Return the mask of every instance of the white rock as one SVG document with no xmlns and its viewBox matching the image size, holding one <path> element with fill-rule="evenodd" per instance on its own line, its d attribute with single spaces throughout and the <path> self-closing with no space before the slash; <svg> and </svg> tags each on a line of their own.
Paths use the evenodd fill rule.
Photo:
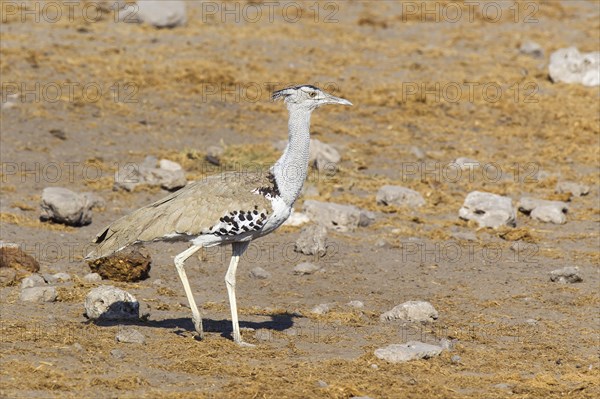
<svg viewBox="0 0 600 399">
<path fill-rule="evenodd" d="M 311 313 L 320 315 L 328 313 L 331 309 L 331 305 L 329 304 L 319 304 L 312 308 Z"/>
<path fill-rule="evenodd" d="M 486 227 L 497 228 L 504 225 L 516 226 L 516 213 L 513 207 L 511 198 L 485 192 L 474 191 L 468 194 L 461 209 L 459 211 L 459 218 L 466 220 L 474 220 L 478 223 L 480 227 Z"/>
<path fill-rule="evenodd" d="M 106 319 L 110 320 L 127 319 L 139 319 L 139 304 L 136 298 L 128 292 L 114 286 L 102 285 L 91 290 L 88 294 L 85 300 L 86 316 L 91 319 Z"/>
<path fill-rule="evenodd" d="M 550 281 L 557 282 L 565 284 L 568 283 L 576 283 L 584 281 L 580 275 L 578 267 L 563 267 L 565 268 L 555 270 L 550 273 Z"/>
<path fill-rule="evenodd" d="M 187 184 L 184 171 L 181 168 L 176 170 L 170 170 L 156 167 L 157 161 L 155 157 L 149 156 L 139 165 L 129 163 L 120 168 L 115 174 L 113 189 L 116 190 L 122 189 L 128 191 L 132 191 L 139 185 L 146 184 L 152 186 L 159 186 L 167 190 L 174 190 L 182 187 Z"/>
<path fill-rule="evenodd" d="M 415 146 L 411 146 L 410 150 L 411 154 L 415 156 L 418 160 L 422 160 L 426 158 L 427 154 L 426 153 L 422 148 Z"/>
<path fill-rule="evenodd" d="M 294 251 L 308 255 L 317 255 L 321 257 L 325 255 L 327 251 L 327 230 L 325 227 L 318 225 L 312 225 L 306 227 L 301 231 L 299 236 L 295 243 Z"/>
<path fill-rule="evenodd" d="M 465 157 L 460 157 L 451 162 L 452 167 L 456 167 L 462 170 L 473 170 L 481 165 L 480 162 L 474 159 L 469 158 Z"/>
<path fill-rule="evenodd" d="M 537 43 L 532 41 L 526 41 L 521 44 L 519 51 L 523 54 L 524 54 L 537 58 L 542 58 L 544 55 L 544 51 L 542 47 Z"/>
<path fill-rule="evenodd" d="M 161 159 L 159 162 L 159 168 L 164 170 L 175 171 L 182 170 L 182 168 L 180 164 L 176 162 L 165 159 Z"/>
<path fill-rule="evenodd" d="M 347 305 L 354 308 L 359 309 L 365 308 L 364 307 L 364 303 L 361 301 L 357 300 L 353 300 L 349 302 L 348 301 Z"/>
<path fill-rule="evenodd" d="M 64 273 L 60 272 L 62 273 L 50 274 L 44 274 L 44 280 L 49 284 L 54 284 L 60 282 L 66 282 L 71 280 L 71 276 L 67 273 Z"/>
<path fill-rule="evenodd" d="M 557 50 L 550 55 L 549 74 L 553 82 L 576 83 L 591 87 L 600 85 L 600 52 L 580 53 L 576 47 L 570 47 Z"/>
<path fill-rule="evenodd" d="M 90 192 L 84 192 L 80 194 L 87 200 L 88 204 L 88 205 L 91 209 L 98 208 L 103 208 L 106 204 L 105 200 L 100 196 L 94 193 Z"/>
<path fill-rule="evenodd" d="M 258 279 L 267 279 L 271 277 L 270 273 L 264 269 L 260 267 L 254 267 L 249 273 L 250 277 Z"/>
<path fill-rule="evenodd" d="M 304 211 L 310 219 L 325 227 L 336 231 L 343 232 L 351 231 L 360 226 L 368 226 L 375 218 L 372 212 L 366 211 L 352 205 L 345 205 L 334 203 L 311 200 L 304 201 Z"/>
<path fill-rule="evenodd" d="M 44 221 L 48 220 L 72 226 L 82 226 L 90 224 L 92 220 L 92 204 L 90 204 L 86 196 L 74 192 L 65 188 L 59 187 L 48 187 L 43 190 L 41 203 L 42 213 L 39 217 Z"/>
<path fill-rule="evenodd" d="M 318 266 L 312 263 L 307 262 L 303 262 L 294 267 L 293 272 L 294 274 L 299 275 L 307 275 L 312 274 L 322 269 Z"/>
<path fill-rule="evenodd" d="M 317 139 L 310 139 L 309 164 L 320 170 L 326 170 L 335 171 L 338 167 L 337 165 L 341 159 L 339 152 L 329 144 L 324 143 Z"/>
<path fill-rule="evenodd" d="M 376 196 L 376 200 L 377 204 L 382 205 L 408 206 L 409 207 L 420 207 L 425 205 L 425 200 L 419 192 L 405 187 L 389 185 L 386 185 L 380 188 Z"/>
<path fill-rule="evenodd" d="M 297 227 L 305 224 L 309 222 L 310 222 L 310 218 L 304 213 L 300 212 L 293 212 L 288 219 L 284 222 L 283 226 L 288 226 Z"/>
<path fill-rule="evenodd" d="M 554 192 L 559 193 L 570 193 L 576 197 L 584 196 L 589 194 L 590 188 L 589 186 L 581 184 L 574 182 L 565 181 L 561 182 L 558 182 Z"/>
<path fill-rule="evenodd" d="M 531 198 L 529 197 L 523 197 L 519 202 L 519 211 L 528 214 L 535 219 L 544 222 L 548 222 L 556 224 L 562 224 L 566 223 L 566 214 L 568 210 L 568 206 L 566 203 L 559 201 L 551 201 Z"/>
<path fill-rule="evenodd" d="M 375 350 L 374 354 L 378 358 L 392 363 L 403 362 L 418 359 L 427 359 L 439 355 L 444 350 L 441 347 L 416 341 L 411 341 L 404 344 L 393 344 L 386 347 Z"/>
<path fill-rule="evenodd" d="M 126 22 L 144 22 L 160 28 L 171 28 L 185 24 L 187 20 L 185 2 L 177 0 L 137 0 L 137 7 L 127 7 L 119 13 L 119 19 Z"/>
<path fill-rule="evenodd" d="M 43 302 L 54 302 L 57 298 L 57 292 L 55 287 L 51 286 L 34 286 L 36 287 L 25 288 L 21 290 L 20 297 L 21 301 L 42 303 Z"/>
<path fill-rule="evenodd" d="M 97 273 L 87 273 L 83 278 L 84 281 L 89 283 L 93 283 L 102 281 L 102 277 Z"/>
<path fill-rule="evenodd" d="M 35 287 L 44 286 L 46 285 L 46 281 L 45 280 L 41 275 L 37 274 L 33 274 L 21 280 L 21 288 L 22 290 L 28 288 Z"/>
<path fill-rule="evenodd" d="M 145 336 L 137 330 L 132 328 L 124 328 L 117 333 L 115 338 L 117 342 L 128 343 L 145 344 Z"/>
<path fill-rule="evenodd" d="M 398 319 L 416 322 L 429 322 L 438 319 L 438 313 L 431 303 L 424 301 L 407 301 L 380 315 L 380 321 L 389 321 Z"/>
</svg>

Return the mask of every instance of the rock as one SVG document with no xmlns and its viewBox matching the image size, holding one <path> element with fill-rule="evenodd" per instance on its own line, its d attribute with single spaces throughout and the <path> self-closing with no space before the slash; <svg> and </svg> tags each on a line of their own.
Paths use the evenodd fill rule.
<svg viewBox="0 0 600 399">
<path fill-rule="evenodd" d="M 505 390 L 511 390 L 512 388 L 512 386 L 510 384 L 506 383 L 498 383 L 493 386 L 493 388 Z"/>
<path fill-rule="evenodd" d="M 310 219 L 329 229 L 342 232 L 352 231 L 359 226 L 368 226 L 374 220 L 374 216 L 372 212 L 366 211 L 351 205 L 343 205 L 335 203 L 317 201 L 315 200 L 308 200 L 304 202 L 304 211 Z"/>
<path fill-rule="evenodd" d="M 20 297 L 20 301 L 44 303 L 45 302 L 54 302 L 57 298 L 57 292 L 55 287 L 51 286 L 34 286 L 36 287 L 25 288 L 21 290 Z"/>
<path fill-rule="evenodd" d="M 255 332 L 254 337 L 259 341 L 271 341 L 273 340 L 273 336 L 271 331 L 266 329 L 260 329 Z"/>
<path fill-rule="evenodd" d="M 310 139 L 309 164 L 320 170 L 336 171 L 338 168 L 337 164 L 341 161 L 341 157 L 338 151 L 330 145 L 322 142 L 317 139 Z"/>
<path fill-rule="evenodd" d="M 137 186 L 142 185 L 159 186 L 164 189 L 172 191 L 180 188 L 188 184 L 183 169 L 170 170 L 156 167 L 157 162 L 156 157 L 148 156 L 141 165 L 134 165 L 130 163 L 119 169 L 115 174 L 113 189 L 120 190 L 133 191 Z M 174 163 L 173 161 L 168 167 L 172 168 Z"/>
<path fill-rule="evenodd" d="M 146 248 L 140 245 L 134 245 L 109 256 L 87 261 L 92 272 L 98 273 L 102 278 L 116 281 L 133 282 L 142 280 L 148 278 L 151 267 L 152 260 Z"/>
<path fill-rule="evenodd" d="M 328 386 L 328 385 L 325 381 L 319 380 L 317 382 L 317 386 L 323 388 L 329 387 Z"/>
<path fill-rule="evenodd" d="M 210 145 L 212 146 L 207 147 L 206 152 L 207 155 L 218 158 L 222 156 L 223 155 L 225 151 L 223 147 L 214 145 Z"/>
<path fill-rule="evenodd" d="M 416 359 L 427 359 L 439 355 L 443 350 L 441 347 L 416 341 L 411 341 L 404 344 L 393 344 L 386 347 L 375 350 L 374 354 L 378 358 L 393 363 L 404 362 Z"/>
<path fill-rule="evenodd" d="M 111 356 L 117 359 L 122 359 L 125 357 L 125 353 L 122 350 L 118 349 L 114 349 L 110 351 Z"/>
<path fill-rule="evenodd" d="M 119 13 L 119 20 L 127 22 L 144 22 L 159 28 L 171 28 L 183 25 L 187 22 L 185 1 L 176 0 L 137 0 L 137 7 L 127 7 Z"/>
<path fill-rule="evenodd" d="M 391 310 L 380 315 L 380 321 L 389 321 L 398 319 L 416 322 L 429 322 L 438 319 L 438 313 L 434 307 L 429 302 L 421 301 L 408 301 L 395 307 Z"/>
<path fill-rule="evenodd" d="M 497 228 L 501 226 L 506 225 L 514 227 L 516 224 L 516 213 L 513 207 L 511 198 L 484 192 L 475 191 L 468 194 L 461 209 L 459 211 L 459 218 L 466 220 L 475 220 L 479 225 L 479 227 L 486 227 Z"/>
<path fill-rule="evenodd" d="M 42 221 L 51 221 L 77 227 L 90 224 L 92 220 L 92 204 L 90 204 L 87 197 L 62 187 L 48 187 L 43 190 L 41 206 L 42 210 L 40 217 Z"/>
<path fill-rule="evenodd" d="M 37 274 L 32 274 L 31 276 L 24 278 L 21 282 L 21 288 L 22 290 L 27 288 L 44 286 L 46 285 L 46 281 L 45 280 L 41 275 Z"/>
<path fill-rule="evenodd" d="M 84 281 L 88 283 L 93 283 L 100 282 L 102 281 L 102 277 L 100 274 L 96 273 L 87 273 L 83 278 Z"/>
<path fill-rule="evenodd" d="M 132 328 L 124 328 L 117 333 L 115 338 L 117 342 L 141 344 L 145 344 L 145 336 L 137 330 Z"/>
<path fill-rule="evenodd" d="M 327 230 L 325 227 L 318 225 L 312 225 L 302 229 L 298 238 L 295 243 L 294 251 L 307 255 L 317 255 L 321 257 L 325 255 L 327 251 Z"/>
<path fill-rule="evenodd" d="M 260 267 L 254 267 L 249 273 L 250 277 L 258 279 L 267 279 L 271 277 L 270 273 L 264 269 Z"/>
<path fill-rule="evenodd" d="M 536 199 L 528 197 L 522 197 L 519 203 L 519 211 L 529 215 L 535 219 L 544 222 L 550 222 L 556 224 L 562 224 L 566 223 L 566 214 L 568 210 L 568 206 L 566 203 L 559 201 L 552 201 Z"/>
<path fill-rule="evenodd" d="M 321 315 L 328 313 L 331 309 L 331 305 L 329 304 L 319 304 L 312 308 L 311 313 Z"/>
<path fill-rule="evenodd" d="M 453 232 L 452 234 L 451 232 L 451 237 L 457 240 L 464 241 L 470 241 L 474 242 L 477 241 L 477 237 L 475 233 L 471 232 Z"/>
<path fill-rule="evenodd" d="M 105 12 L 111 12 L 115 10 L 119 10 L 125 7 L 127 1 L 123 0 L 95 0 L 92 4 L 97 8 Z"/>
<path fill-rule="evenodd" d="M 14 276 L 12 272 L 8 271 L 3 271 L 3 274 L 6 284 L 10 285 L 14 282 L 19 281 L 29 274 L 38 272 L 40 269 L 39 263 L 30 255 L 20 249 L 19 245 L 0 241 L 0 270 L 5 269 L 11 269 L 15 271 Z"/>
<path fill-rule="evenodd" d="M 585 86 L 591 87 L 600 85 L 600 52 L 580 53 L 576 47 L 570 47 L 557 50 L 550 55 L 549 72 L 550 77 L 553 82 L 576 83 L 582 84 Z"/>
<path fill-rule="evenodd" d="M 470 158 L 464 157 L 460 157 L 452 161 L 450 165 L 453 165 L 453 167 L 457 167 L 461 169 L 462 170 L 472 170 L 479 167 L 481 165 L 479 161 Z"/>
<path fill-rule="evenodd" d="M 526 41 L 521 44 L 521 45 L 519 49 L 520 53 L 536 58 L 543 58 L 544 56 L 544 51 L 542 47 L 537 43 L 532 41 Z"/>
<path fill-rule="evenodd" d="M 359 309 L 365 308 L 364 307 L 364 303 L 360 301 L 356 300 L 353 300 L 349 302 L 348 301 L 347 305 L 354 308 Z"/>
<path fill-rule="evenodd" d="M 452 351 L 457 340 L 451 340 L 444 338 L 442 340 L 441 338 L 439 345 L 442 349 L 450 351 Z"/>
<path fill-rule="evenodd" d="M 55 284 L 61 282 L 66 282 L 71 280 L 71 276 L 67 273 L 64 273 L 60 272 L 62 273 L 50 274 L 44 274 L 43 277 L 45 281 L 49 284 Z"/>
<path fill-rule="evenodd" d="M 425 201 L 421 194 L 414 190 L 399 186 L 386 185 L 380 188 L 376 196 L 376 200 L 377 204 L 386 206 L 389 205 L 413 207 L 420 207 L 425 205 Z"/>
<path fill-rule="evenodd" d="M 581 184 L 574 182 L 564 181 L 562 182 L 558 182 L 556 187 L 555 192 L 559 194 L 564 193 L 571 193 L 572 196 L 577 197 L 584 196 L 588 194 L 590 190 L 589 186 Z"/>
<path fill-rule="evenodd" d="M 307 262 L 303 262 L 294 267 L 293 272 L 294 274 L 299 275 L 310 275 L 322 269 L 318 266 L 312 263 Z"/>
<path fill-rule="evenodd" d="M 415 156 L 418 160 L 422 160 L 426 158 L 427 154 L 426 155 L 426 151 L 419 147 L 415 146 L 411 146 L 410 150 L 411 154 Z"/>
<path fill-rule="evenodd" d="M 459 364 L 461 361 L 461 357 L 458 355 L 453 355 L 451 358 L 451 362 L 454 364 Z"/>
<path fill-rule="evenodd" d="M 159 168 L 165 170 L 171 171 L 175 171 L 182 170 L 182 168 L 180 164 L 176 162 L 165 159 L 161 159 L 159 162 Z"/>
<path fill-rule="evenodd" d="M 85 300 L 85 304 L 86 314 L 88 318 L 93 319 L 117 320 L 124 319 L 139 319 L 139 304 L 136 298 L 128 292 L 114 286 L 102 285 L 91 290 L 88 294 Z"/>
<path fill-rule="evenodd" d="M 310 218 L 304 213 L 300 212 L 292 212 L 292 213 L 289 218 L 285 221 L 283 225 L 286 226 L 290 226 L 295 227 L 300 226 L 309 222 L 310 222 Z"/>
<path fill-rule="evenodd" d="M 90 192 L 84 192 L 80 194 L 86 199 L 91 210 L 92 209 L 102 208 L 106 206 L 106 201 L 100 196 L 94 193 Z"/>
<path fill-rule="evenodd" d="M 160 286 L 164 285 L 164 284 L 163 280 L 159 278 L 159 279 L 154 280 L 152 283 L 152 285 L 156 287 L 160 287 Z"/>
<path fill-rule="evenodd" d="M 556 282 L 564 284 L 569 283 L 575 283 L 582 282 L 583 280 L 579 273 L 579 267 L 563 267 L 565 268 L 555 270 L 550 273 L 550 279 L 552 282 Z"/>
<path fill-rule="evenodd" d="M 305 197 L 317 197 L 320 195 L 319 191 L 317 187 L 311 184 L 305 184 L 303 187 L 302 191 L 302 195 Z"/>
</svg>

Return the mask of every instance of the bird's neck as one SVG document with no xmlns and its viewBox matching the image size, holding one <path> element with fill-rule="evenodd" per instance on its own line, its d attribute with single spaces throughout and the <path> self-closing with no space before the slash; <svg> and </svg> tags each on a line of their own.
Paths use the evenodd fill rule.
<svg viewBox="0 0 600 399">
<path fill-rule="evenodd" d="M 307 176 L 308 170 L 310 139 L 310 122 L 311 112 L 302 110 L 290 110 L 288 126 L 289 136 L 288 143 L 283 154 L 273 167 L 273 173 L 279 189 L 280 196 L 287 205 L 291 207 L 299 196 L 304 182 Z"/>
</svg>

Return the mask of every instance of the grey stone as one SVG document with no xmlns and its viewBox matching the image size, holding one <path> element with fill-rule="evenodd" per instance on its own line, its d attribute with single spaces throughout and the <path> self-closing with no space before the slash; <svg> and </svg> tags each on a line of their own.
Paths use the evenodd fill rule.
<svg viewBox="0 0 600 399">
<path fill-rule="evenodd" d="M 531 198 L 529 197 L 522 197 L 519 203 L 519 211 L 529 215 L 534 219 L 544 222 L 548 222 L 556 224 L 562 224 L 566 223 L 566 214 L 568 211 L 568 206 L 566 203 L 559 201 L 551 201 Z"/>
<path fill-rule="evenodd" d="M 87 273 L 83 278 L 84 281 L 90 283 L 100 282 L 102 281 L 102 277 L 97 273 Z"/>
<path fill-rule="evenodd" d="M 206 152 L 207 155 L 213 157 L 217 158 L 221 157 L 224 153 L 225 151 L 223 147 L 219 146 L 212 145 L 212 146 L 207 147 Z"/>
<path fill-rule="evenodd" d="M 126 22 L 144 22 L 159 28 L 171 28 L 183 25 L 187 22 L 186 8 L 185 1 L 175 0 L 137 0 L 137 7 L 127 7 L 119 13 L 119 19 Z"/>
<path fill-rule="evenodd" d="M 550 55 L 549 72 L 550 77 L 553 82 L 562 82 L 571 84 L 575 83 L 590 87 L 600 85 L 600 52 L 580 53 L 576 47 L 570 47 L 557 50 Z"/>
<path fill-rule="evenodd" d="M 474 159 L 469 158 L 465 157 L 459 157 L 450 163 L 451 166 L 459 168 L 461 170 L 465 171 L 469 170 L 473 170 L 481 165 L 480 162 Z"/>
<path fill-rule="evenodd" d="M 347 305 L 354 308 L 359 309 L 365 308 L 364 307 L 364 303 L 361 301 L 357 300 L 353 300 L 349 302 L 348 301 Z"/>
<path fill-rule="evenodd" d="M 161 159 L 159 162 L 159 168 L 165 170 L 171 171 L 175 171 L 182 170 L 182 168 L 180 164 L 176 162 L 165 159 Z"/>
<path fill-rule="evenodd" d="M 265 329 L 260 329 L 255 331 L 254 337 L 259 341 L 271 341 L 273 340 L 273 336 L 271 330 Z"/>
<path fill-rule="evenodd" d="M 117 359 L 122 359 L 125 357 L 125 353 L 122 350 L 118 349 L 114 349 L 110 351 L 111 356 Z"/>
<path fill-rule="evenodd" d="M 90 192 L 84 192 L 80 194 L 87 200 L 88 204 L 88 206 L 92 209 L 101 208 L 105 207 L 106 203 L 106 201 L 100 196 L 94 193 Z"/>
<path fill-rule="evenodd" d="M 590 188 L 589 186 L 581 184 L 574 182 L 566 181 L 558 182 L 555 189 L 555 193 L 571 193 L 575 197 L 585 196 L 585 195 L 589 194 Z"/>
<path fill-rule="evenodd" d="M 318 225 L 311 225 L 302 229 L 298 238 L 295 243 L 294 251 L 307 255 L 317 255 L 321 257 L 325 255 L 327 251 L 327 230 L 325 227 Z"/>
<path fill-rule="evenodd" d="M 156 157 L 148 156 L 141 165 L 128 164 L 120 168 L 115 174 L 113 189 L 118 190 L 133 191 L 137 186 L 145 184 L 152 186 L 159 186 L 167 190 L 174 190 L 185 186 L 187 183 L 183 169 L 172 170 L 156 167 L 157 162 Z"/>
<path fill-rule="evenodd" d="M 497 228 L 505 225 L 512 226 L 516 226 L 516 213 L 513 207 L 511 198 L 490 193 L 475 191 L 468 194 L 463 205 L 459 211 L 459 218 L 466 220 L 473 220 L 477 222 L 480 227 L 486 227 Z"/>
<path fill-rule="evenodd" d="M 50 220 L 54 222 L 72 226 L 82 226 L 90 224 L 92 220 L 92 205 L 86 196 L 61 187 L 48 187 L 43 190 L 41 206 L 42 210 L 40 217 L 41 221 L 46 221 Z"/>
<path fill-rule="evenodd" d="M 55 287 L 51 286 L 34 286 L 36 287 L 25 288 L 21 290 L 20 297 L 21 301 L 42 303 L 43 302 L 54 302 L 57 298 L 57 292 Z"/>
<path fill-rule="evenodd" d="M 323 388 L 328 387 L 328 385 L 325 381 L 319 380 L 317 382 L 317 386 Z"/>
<path fill-rule="evenodd" d="M 512 388 L 512 386 L 510 384 L 506 383 L 498 383 L 493 386 L 494 388 L 506 390 L 511 390 Z"/>
<path fill-rule="evenodd" d="M 337 165 L 341 159 L 339 152 L 331 145 L 324 143 L 317 139 L 310 139 L 309 164 L 314 166 L 317 169 L 322 170 L 335 171 L 338 167 Z"/>
<path fill-rule="evenodd" d="M 443 348 L 444 350 L 448 350 L 450 351 L 454 349 L 454 346 L 456 342 L 456 340 L 452 340 L 444 338 L 440 340 L 439 346 Z"/>
<path fill-rule="evenodd" d="M 286 226 L 298 227 L 307 223 L 310 222 L 310 218 L 304 213 L 300 212 L 292 212 L 292 213 L 289 218 L 285 221 L 283 225 Z"/>
<path fill-rule="evenodd" d="M 441 347 L 416 341 L 411 341 L 404 344 L 393 344 L 386 347 L 375 350 L 374 354 L 378 358 L 393 363 L 404 362 L 417 359 L 427 359 L 439 355 L 444 350 Z"/>
<path fill-rule="evenodd" d="M 318 266 L 312 263 L 307 262 L 303 262 L 295 266 L 293 270 L 293 273 L 297 275 L 310 275 L 322 269 Z"/>
<path fill-rule="evenodd" d="M 543 58 L 544 56 L 544 51 L 542 47 L 537 43 L 532 41 L 526 41 L 521 44 L 519 51 L 523 54 L 528 55 L 535 58 Z"/>
<path fill-rule="evenodd" d="M 116 335 L 116 341 L 119 342 L 126 343 L 145 344 L 145 336 L 137 330 L 132 328 L 124 328 L 119 331 Z"/>
<path fill-rule="evenodd" d="M 376 202 L 380 205 L 389 205 L 413 207 L 422 207 L 426 202 L 420 193 L 411 189 L 399 186 L 386 185 L 380 188 L 376 196 Z"/>
<path fill-rule="evenodd" d="M 431 303 L 424 301 L 407 301 L 380 315 L 380 321 L 389 321 L 398 319 L 416 322 L 429 322 L 438 319 L 438 313 Z"/>
<path fill-rule="evenodd" d="M 451 237 L 457 240 L 466 241 L 473 241 L 471 242 L 477 241 L 477 237 L 475 233 L 471 232 L 453 232 L 452 234 L 451 232 Z"/>
<path fill-rule="evenodd" d="M 565 268 L 555 270 L 550 273 L 550 281 L 557 282 L 565 284 L 568 283 L 576 283 L 584 281 L 579 272 L 579 267 L 563 267 Z"/>
<path fill-rule="evenodd" d="M 374 216 L 372 212 L 366 211 L 352 205 L 344 205 L 335 203 L 312 200 L 308 200 L 304 202 L 304 211 L 310 219 L 325 227 L 336 231 L 343 232 L 351 231 L 360 226 L 367 226 L 374 220 Z"/>
<path fill-rule="evenodd" d="M 422 160 L 426 158 L 427 154 L 426 155 L 426 151 L 419 147 L 415 146 L 411 146 L 410 150 L 411 154 L 415 156 L 418 160 Z"/>
<path fill-rule="evenodd" d="M 451 358 L 451 362 L 454 364 L 459 364 L 461 361 L 461 357 L 458 355 L 453 355 Z"/>
<path fill-rule="evenodd" d="M 153 286 L 158 287 L 162 286 L 164 283 L 162 279 L 155 279 L 152 283 Z"/>
<path fill-rule="evenodd" d="M 321 304 L 317 305 L 311 309 L 311 313 L 321 315 L 328 313 L 331 309 L 331 305 L 329 304 L 323 303 L 325 304 Z"/>
<path fill-rule="evenodd" d="M 59 272 L 60 273 L 52 274 L 44 274 L 43 276 L 45 281 L 49 284 L 55 284 L 61 282 L 66 282 L 71 280 L 71 276 L 67 273 Z"/>
<path fill-rule="evenodd" d="M 33 274 L 21 280 L 21 289 L 25 289 L 27 288 L 44 286 L 46 285 L 46 281 L 41 275 L 37 274 Z"/>
<path fill-rule="evenodd" d="M 250 277 L 258 279 L 267 279 L 271 277 L 270 273 L 264 269 L 260 267 L 254 267 L 249 273 Z"/>
<path fill-rule="evenodd" d="M 130 319 L 139 319 L 139 304 L 136 298 L 128 292 L 114 286 L 102 285 L 91 290 L 88 294 L 85 300 L 86 316 L 91 319 L 105 319 L 109 320 Z"/>
</svg>

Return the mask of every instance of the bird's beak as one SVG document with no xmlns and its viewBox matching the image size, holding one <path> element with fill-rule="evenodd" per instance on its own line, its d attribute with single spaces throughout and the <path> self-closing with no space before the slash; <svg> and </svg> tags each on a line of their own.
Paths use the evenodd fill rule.
<svg viewBox="0 0 600 399">
<path fill-rule="evenodd" d="M 345 99 L 328 94 L 326 94 L 322 101 L 323 104 L 336 104 L 347 105 L 352 106 L 353 104 L 349 101 Z"/>
</svg>

